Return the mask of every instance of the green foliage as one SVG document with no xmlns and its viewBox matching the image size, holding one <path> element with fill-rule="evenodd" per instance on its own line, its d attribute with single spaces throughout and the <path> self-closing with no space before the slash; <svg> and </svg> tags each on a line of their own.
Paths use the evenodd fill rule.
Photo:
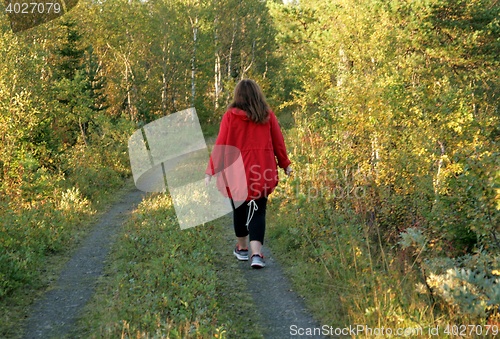
<svg viewBox="0 0 500 339">
<path fill-rule="evenodd" d="M 444 280 L 470 286 L 459 293 L 430 287 L 429 273 L 438 274 L 424 265 L 427 259 L 458 258 L 474 253 L 486 260 L 494 259 L 500 250 L 498 229 L 500 210 L 498 206 L 498 97 L 500 92 L 498 51 L 499 5 L 494 1 L 374 1 L 356 2 L 339 0 L 331 2 L 313 1 L 271 6 L 283 55 L 297 56 L 286 60 L 284 69 L 291 70 L 296 82 L 293 98 L 283 106 L 293 108 L 296 126 L 288 134 L 287 140 L 292 148 L 297 177 L 278 193 L 279 206 L 285 210 L 274 237 L 287 246 L 282 250 L 319 263 L 311 272 L 327 286 L 336 285 L 337 281 L 356 288 L 340 292 L 336 287 L 324 287 L 332 295 L 332 302 L 341 301 L 349 323 L 387 324 L 395 321 L 410 324 L 417 320 L 424 327 L 437 321 L 437 312 L 456 321 L 486 322 L 489 316 L 487 301 L 494 302 L 495 280 L 488 272 L 465 266 L 462 273 L 444 277 L 434 287 L 444 288 Z M 467 298 L 477 301 L 474 313 L 464 308 Z M 424 286 L 428 293 L 420 297 L 414 290 L 416 283 Z M 331 259 L 325 256 L 326 249 L 335 252 Z M 342 276 L 336 276 L 334 270 L 341 270 Z M 455 262 L 448 269 L 461 266 Z"/>
<path fill-rule="evenodd" d="M 82 229 L 130 174 L 127 150 L 127 137 L 140 125 L 172 112 L 195 105 L 206 133 L 211 134 L 232 93 L 234 83 L 243 76 L 256 77 L 271 97 L 279 97 L 281 90 L 273 84 L 273 78 L 279 71 L 279 63 L 273 54 L 275 36 L 265 2 L 220 1 L 214 8 L 209 1 L 128 1 L 114 0 L 102 2 L 83 1 L 64 17 L 15 35 L 10 30 L 4 15 L 0 24 L 0 255 L 0 301 L 4 302 L 27 286 L 40 287 L 37 283 L 50 255 L 63 252 L 72 245 Z M 219 91 L 214 94 L 214 57 L 217 52 L 219 57 Z M 203 290 L 205 285 L 196 284 L 191 288 Z M 193 301 L 186 314 L 199 304 Z M 196 279 L 200 272 L 191 272 Z"/>
<path fill-rule="evenodd" d="M 498 270 L 500 197 L 499 145 L 500 7 L 496 0 L 383 1 L 311 0 L 284 4 L 279 1 L 109 1 L 83 1 L 63 18 L 17 35 L 10 33 L 4 17 L 0 25 L 0 292 L 1 298 L 36 280 L 38 267 L 44 265 L 45 255 L 64 249 L 82 224 L 130 173 L 126 150 L 127 138 L 139 125 L 195 104 L 206 134 L 212 134 L 239 78 L 252 76 L 260 83 L 283 122 L 291 128 L 286 135 L 297 174 L 275 193 L 275 201 L 280 210 L 273 236 L 282 252 L 305 259 L 291 268 L 316 295 L 328 295 L 332 303 L 342 305 L 334 316 L 339 322 L 429 326 L 444 319 L 484 322 L 491 319 L 491 307 L 498 305 L 495 284 Z M 171 283 L 151 268 L 180 259 L 186 271 L 171 271 L 177 295 L 162 299 L 153 292 L 145 304 L 155 308 L 163 303 L 176 307 L 177 313 L 161 314 L 160 326 L 167 334 L 171 327 L 166 316 L 175 318 L 177 335 L 208 330 L 209 312 L 218 312 L 212 298 L 212 285 L 202 277 L 204 269 L 189 266 L 173 253 L 155 261 L 148 257 L 147 244 L 159 247 L 152 232 L 132 230 L 130 239 L 123 239 L 128 249 L 147 259 L 140 268 L 149 280 L 140 282 L 148 290 Z M 108 333 L 116 335 L 122 330 L 134 335 L 144 327 L 154 333 L 155 315 L 146 311 L 139 322 L 118 324 L 115 318 Z M 204 280 L 183 291 L 178 274 Z M 118 290 L 135 304 L 144 295 L 118 286 Z M 132 264 L 121 262 L 130 279 L 142 280 Z M 322 300 L 313 302 L 319 314 L 328 306 Z M 314 286 L 305 272 L 312 272 L 319 282 Z M 208 298 L 206 302 L 198 300 L 195 291 Z M 475 261 L 492 262 L 480 269 Z M 142 314 L 121 314 L 137 320 Z M 152 228 L 145 216 L 141 223 Z M 183 235 L 167 233 L 184 241 Z M 202 311 L 197 316 L 193 304 Z M 156 221 L 167 230 L 167 223 Z"/>
<path fill-rule="evenodd" d="M 105 201 L 112 191 L 116 190 L 129 174 L 126 146 L 127 135 L 131 133 L 133 125 L 120 119 L 113 121 L 105 114 L 99 94 L 100 77 L 95 72 L 95 60 L 90 51 L 86 54 L 81 47 L 81 38 L 74 25 L 63 22 L 57 39 L 42 44 L 44 36 L 24 37 L 5 32 L 0 40 L 0 70 L 1 74 L 0 89 L 0 165 L 0 235 L 2 263 L 0 269 L 0 299 L 9 296 L 20 287 L 35 284 L 48 255 L 62 251 L 74 241 L 75 235 L 95 212 L 101 202 Z"/>
<path fill-rule="evenodd" d="M 433 293 L 441 298 L 452 307 L 461 316 L 469 317 L 474 320 L 479 319 L 485 319 L 489 316 L 497 314 L 500 306 L 500 291 L 498 275 L 492 274 L 492 266 L 498 268 L 499 258 L 489 258 L 488 254 L 479 252 L 473 256 L 468 255 L 463 257 L 458 258 L 453 262 L 447 264 L 452 266 L 446 272 L 439 274 L 431 273 L 427 279 L 427 284 L 433 289 Z M 431 268 L 436 266 L 436 262 L 429 262 L 425 264 Z"/>
<path fill-rule="evenodd" d="M 468 254 L 454 258 L 445 258 L 441 256 L 436 256 L 428 249 L 426 236 L 419 230 L 410 227 L 402 233 L 400 243 L 403 249 L 413 248 L 415 259 L 425 273 L 425 282 L 415 285 L 420 294 L 431 294 L 438 297 L 451 307 L 453 317 L 457 317 L 451 321 L 460 321 L 465 316 L 472 320 L 483 319 L 496 315 L 500 306 L 498 276 L 498 269 L 500 262 L 500 257 L 492 255 L 486 251 L 479 250 L 472 254 Z"/>
</svg>

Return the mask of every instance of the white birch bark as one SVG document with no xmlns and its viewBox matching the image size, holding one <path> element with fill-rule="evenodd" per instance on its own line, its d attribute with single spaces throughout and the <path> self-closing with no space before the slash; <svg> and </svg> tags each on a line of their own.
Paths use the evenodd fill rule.
<svg viewBox="0 0 500 339">
<path fill-rule="evenodd" d="M 193 108 L 195 104 L 196 88 L 196 53 L 197 45 L 198 23 L 198 18 L 197 15 L 194 19 L 190 18 L 192 27 L 193 35 L 193 49 L 191 61 L 191 105 Z"/>
</svg>

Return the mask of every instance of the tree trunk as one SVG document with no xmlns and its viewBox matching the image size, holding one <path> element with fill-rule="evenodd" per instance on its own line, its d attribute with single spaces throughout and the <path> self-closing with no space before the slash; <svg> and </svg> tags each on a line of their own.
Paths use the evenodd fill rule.
<svg viewBox="0 0 500 339">
<path fill-rule="evenodd" d="M 374 175 L 375 180 L 379 179 L 378 178 L 379 171 L 378 164 L 380 160 L 379 151 L 379 143 L 377 134 L 372 135 L 371 144 L 371 154 L 372 172 Z"/>
<path fill-rule="evenodd" d="M 198 22 L 198 17 L 196 16 L 194 20 L 190 17 L 193 33 L 193 49 L 191 61 L 191 106 L 193 107 L 195 106 L 196 84 L 196 56 L 197 40 L 198 26 L 197 28 Z"/>
<path fill-rule="evenodd" d="M 214 19 L 214 44 L 215 50 L 214 73 L 214 110 L 217 110 L 219 107 L 219 97 L 222 90 L 221 82 L 222 78 L 220 58 L 219 36 L 218 35 L 218 26 L 219 22 L 217 12 Z"/>
<path fill-rule="evenodd" d="M 233 32 L 230 46 L 229 50 L 228 61 L 228 67 L 227 78 L 229 79 L 231 78 L 232 66 L 232 57 L 235 39 L 236 37 L 236 25 L 233 21 Z"/>
<path fill-rule="evenodd" d="M 438 145 L 439 143 L 441 153 L 440 158 L 438 162 L 438 167 L 437 171 L 436 178 L 434 181 L 434 192 L 437 198 L 440 181 L 440 176 L 443 163 L 443 158 L 445 154 L 445 147 L 443 143 L 444 142 L 438 141 Z"/>
<path fill-rule="evenodd" d="M 245 73 L 250 69 L 253 64 L 254 60 L 255 50 L 256 41 L 254 40 L 252 44 L 252 54 L 250 62 L 248 66 L 243 68 L 242 70 L 241 79 L 244 79 L 245 77 Z M 240 54 L 243 55 L 243 53 Z"/>
<path fill-rule="evenodd" d="M 347 57 L 343 48 L 344 47 L 340 47 L 339 52 L 338 72 L 337 81 L 337 86 L 340 87 L 342 86 L 345 80 L 347 72 L 348 72 L 349 68 L 349 61 Z"/>
<path fill-rule="evenodd" d="M 217 51 L 215 55 L 215 72 L 214 78 L 215 76 L 214 83 L 214 108 L 217 109 L 219 108 L 219 96 L 222 89 L 221 86 L 221 81 L 222 73 L 221 75 L 220 56 L 219 51 Z"/>
<path fill-rule="evenodd" d="M 126 96 L 127 108 L 130 118 L 131 121 L 135 122 L 135 117 L 133 113 L 132 106 L 132 101 L 130 91 L 131 91 L 131 87 L 129 81 L 129 65 L 127 60 L 124 56 L 125 70 L 125 76 L 126 92 Z"/>
<path fill-rule="evenodd" d="M 79 126 L 82 138 L 86 147 L 88 147 L 88 144 L 86 132 L 86 128 L 82 122 L 81 117 L 80 116 L 78 120 L 79 122 Z"/>
<path fill-rule="evenodd" d="M 162 111 L 163 115 L 166 115 L 167 111 L 167 102 L 168 90 L 167 73 L 166 60 L 165 56 L 166 50 L 167 49 L 163 48 L 162 67 L 162 82 L 161 99 L 161 103 Z"/>
</svg>

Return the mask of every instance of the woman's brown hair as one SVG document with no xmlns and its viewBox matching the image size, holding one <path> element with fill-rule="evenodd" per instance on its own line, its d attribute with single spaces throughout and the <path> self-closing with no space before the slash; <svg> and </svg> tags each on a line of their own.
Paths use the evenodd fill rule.
<svg viewBox="0 0 500 339">
<path fill-rule="evenodd" d="M 239 82 L 235 88 L 233 101 L 229 106 L 229 108 L 238 108 L 246 112 L 249 119 L 256 123 L 264 123 L 268 120 L 270 109 L 266 101 L 264 94 L 256 82 L 250 79 L 244 79 Z"/>
</svg>

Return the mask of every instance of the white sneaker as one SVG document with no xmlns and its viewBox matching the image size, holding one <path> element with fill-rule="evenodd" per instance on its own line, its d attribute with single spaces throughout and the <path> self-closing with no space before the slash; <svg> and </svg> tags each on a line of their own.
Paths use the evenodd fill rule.
<svg viewBox="0 0 500 339">
<path fill-rule="evenodd" d="M 259 269 L 265 267 L 265 265 L 264 258 L 262 254 L 253 254 L 251 258 L 251 267 L 254 268 Z"/>
</svg>

